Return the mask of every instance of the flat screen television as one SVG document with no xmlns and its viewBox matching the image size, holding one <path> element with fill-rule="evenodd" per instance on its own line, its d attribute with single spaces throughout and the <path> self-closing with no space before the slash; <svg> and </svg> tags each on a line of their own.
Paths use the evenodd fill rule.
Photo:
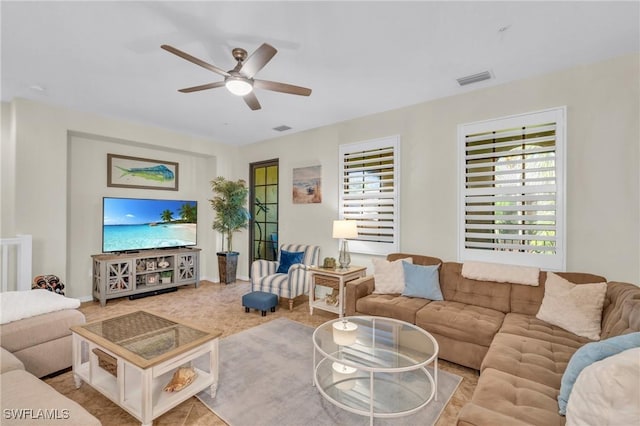
<svg viewBox="0 0 640 426">
<path fill-rule="evenodd" d="M 153 199 L 103 197 L 102 246 L 102 252 L 123 252 L 150 249 L 171 248 L 197 245 L 197 201 Z"/>
</svg>

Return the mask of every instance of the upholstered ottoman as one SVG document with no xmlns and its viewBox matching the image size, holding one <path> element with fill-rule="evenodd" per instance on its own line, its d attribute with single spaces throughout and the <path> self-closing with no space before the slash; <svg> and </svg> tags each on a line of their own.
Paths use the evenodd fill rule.
<svg viewBox="0 0 640 426">
<path fill-rule="evenodd" d="M 272 313 L 275 312 L 275 308 L 278 303 L 278 296 L 275 294 L 266 292 L 258 291 L 254 291 L 243 295 L 242 300 L 242 304 L 245 308 L 245 312 L 249 312 L 251 309 L 255 309 L 260 310 L 262 316 L 266 316 L 266 311 L 270 309 Z"/>
</svg>

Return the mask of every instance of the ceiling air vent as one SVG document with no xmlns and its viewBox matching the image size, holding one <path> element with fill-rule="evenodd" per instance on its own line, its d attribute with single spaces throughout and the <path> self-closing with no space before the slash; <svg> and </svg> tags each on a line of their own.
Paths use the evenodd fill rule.
<svg viewBox="0 0 640 426">
<path fill-rule="evenodd" d="M 286 131 L 292 129 L 292 128 L 286 125 L 281 125 L 277 127 L 272 128 L 274 129 L 273 130 L 280 132 Z"/>
<path fill-rule="evenodd" d="M 458 85 L 463 86 L 474 83 L 490 79 L 492 78 L 491 74 L 488 70 L 483 72 L 463 77 L 457 79 Z"/>
</svg>

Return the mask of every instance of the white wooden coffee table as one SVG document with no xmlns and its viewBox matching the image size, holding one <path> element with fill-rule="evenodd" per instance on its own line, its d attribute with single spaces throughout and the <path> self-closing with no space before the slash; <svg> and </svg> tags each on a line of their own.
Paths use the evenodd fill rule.
<svg viewBox="0 0 640 426">
<path fill-rule="evenodd" d="M 215 397 L 218 381 L 218 337 L 223 333 L 206 331 L 184 323 L 144 311 L 139 311 L 71 328 L 73 339 L 73 370 L 76 387 L 80 387 L 83 380 L 140 421 L 144 425 L 151 425 L 154 419 L 206 388 L 210 389 L 211 398 Z M 193 367 L 196 373 L 196 380 L 178 392 L 167 392 L 163 390 L 178 367 Z"/>
</svg>

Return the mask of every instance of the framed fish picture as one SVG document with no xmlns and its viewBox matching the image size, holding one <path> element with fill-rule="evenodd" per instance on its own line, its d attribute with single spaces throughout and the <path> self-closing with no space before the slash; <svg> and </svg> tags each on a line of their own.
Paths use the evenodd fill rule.
<svg viewBox="0 0 640 426">
<path fill-rule="evenodd" d="M 107 186 L 112 187 L 135 188 L 178 191 L 179 165 L 177 162 L 164 161 L 135 157 L 112 154 L 107 154 Z"/>
</svg>

